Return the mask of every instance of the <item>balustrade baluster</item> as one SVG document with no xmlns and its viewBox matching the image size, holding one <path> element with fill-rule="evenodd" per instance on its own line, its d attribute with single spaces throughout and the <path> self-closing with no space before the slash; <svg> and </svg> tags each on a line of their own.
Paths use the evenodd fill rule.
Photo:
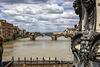
<svg viewBox="0 0 100 67">
<path fill-rule="evenodd" d="M 49 58 L 49 67 L 50 67 L 50 56 Z"/>
<path fill-rule="evenodd" d="M 31 56 L 30 61 L 31 67 L 32 67 L 32 58 Z"/>
<path fill-rule="evenodd" d="M 37 60 L 37 67 L 38 67 L 38 57 L 36 58 Z"/>
<path fill-rule="evenodd" d="M 18 66 L 20 67 L 20 58 L 18 56 Z"/>
</svg>

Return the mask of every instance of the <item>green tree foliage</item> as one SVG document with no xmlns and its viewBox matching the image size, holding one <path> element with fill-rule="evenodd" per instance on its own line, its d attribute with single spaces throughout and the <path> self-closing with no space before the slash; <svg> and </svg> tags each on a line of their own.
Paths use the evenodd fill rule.
<svg viewBox="0 0 100 67">
<path fill-rule="evenodd" d="M 29 34 L 29 32 L 26 32 L 26 34 Z"/>
<path fill-rule="evenodd" d="M 40 34 L 40 32 L 35 32 L 35 34 Z"/>
</svg>

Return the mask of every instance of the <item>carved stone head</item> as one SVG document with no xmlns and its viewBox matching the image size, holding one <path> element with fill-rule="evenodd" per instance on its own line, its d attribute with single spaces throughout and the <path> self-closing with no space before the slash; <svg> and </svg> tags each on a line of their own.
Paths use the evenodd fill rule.
<svg viewBox="0 0 100 67">
<path fill-rule="evenodd" d="M 79 15 L 80 13 L 81 8 L 81 4 L 80 0 L 75 0 L 73 4 L 74 9 L 76 14 Z"/>
<path fill-rule="evenodd" d="M 94 0 L 82 0 L 84 6 L 87 10 L 91 9 L 94 3 Z"/>
</svg>

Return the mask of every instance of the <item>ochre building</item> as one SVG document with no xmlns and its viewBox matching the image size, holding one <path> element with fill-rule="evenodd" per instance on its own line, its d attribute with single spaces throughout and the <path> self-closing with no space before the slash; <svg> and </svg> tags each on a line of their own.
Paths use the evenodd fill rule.
<svg viewBox="0 0 100 67">
<path fill-rule="evenodd" d="M 12 39 L 13 37 L 13 24 L 6 22 L 6 20 L 0 20 L 0 36 L 1 34 L 4 38 L 5 39 Z"/>
</svg>

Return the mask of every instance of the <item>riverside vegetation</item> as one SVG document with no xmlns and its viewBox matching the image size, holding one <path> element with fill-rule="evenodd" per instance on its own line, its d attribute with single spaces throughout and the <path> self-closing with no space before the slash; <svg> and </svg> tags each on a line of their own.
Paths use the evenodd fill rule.
<svg viewBox="0 0 100 67">
<path fill-rule="evenodd" d="M 15 39 L 4 39 L 4 42 L 13 41 Z M 19 39 L 27 38 L 27 36 L 23 36 L 21 37 L 17 37 L 16 40 Z"/>
</svg>

